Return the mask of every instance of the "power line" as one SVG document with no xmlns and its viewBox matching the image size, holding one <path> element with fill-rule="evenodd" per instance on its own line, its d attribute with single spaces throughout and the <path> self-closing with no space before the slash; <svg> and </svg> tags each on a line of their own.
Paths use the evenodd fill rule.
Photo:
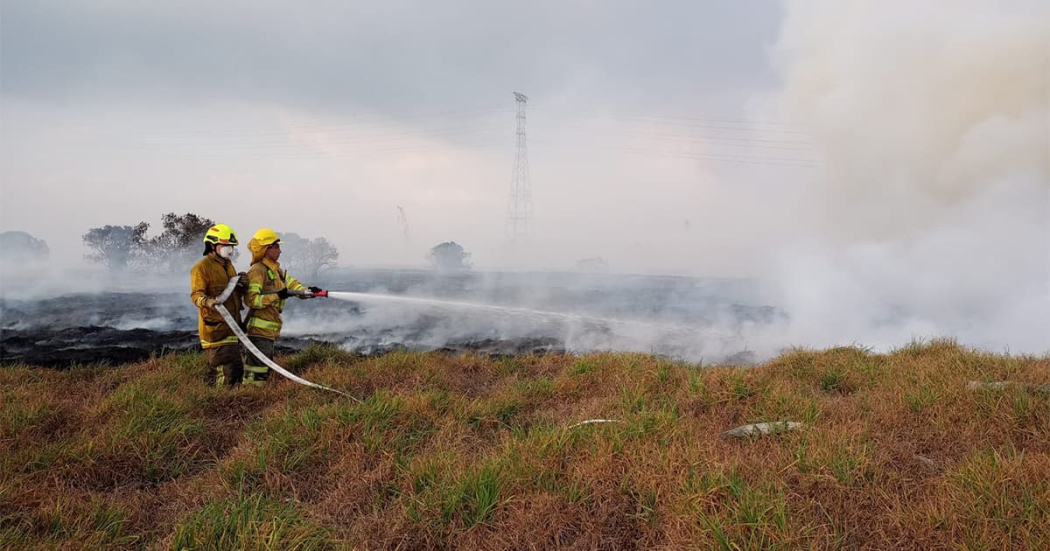
<svg viewBox="0 0 1050 551">
<path fill-rule="evenodd" d="M 437 128 L 427 128 L 365 136 L 329 136 L 321 134 L 307 135 L 297 137 L 289 136 L 278 140 L 234 141 L 208 142 L 199 140 L 183 142 L 139 142 L 133 145 L 145 147 L 197 146 L 201 147 L 235 149 L 294 146 L 310 143 L 321 143 L 335 145 L 352 145 L 412 141 L 428 138 L 452 136 L 490 132 L 498 130 L 498 125 L 492 124 Z"/>
<path fill-rule="evenodd" d="M 651 120 L 657 117 L 645 117 L 610 114 L 597 114 L 587 117 L 593 119 L 600 119 L 630 122 L 645 122 L 667 126 L 711 129 L 716 130 L 743 132 L 759 132 L 777 134 L 808 136 L 808 132 L 797 130 L 766 128 L 750 123 L 742 123 L 738 126 L 732 126 L 727 123 L 720 123 L 708 120 L 700 119 L 666 117 L 666 122 L 659 120 Z"/>
<path fill-rule="evenodd" d="M 383 115 L 376 115 L 368 117 L 358 117 L 348 122 L 328 124 L 290 125 L 277 128 L 227 128 L 200 130 L 174 130 L 133 134 L 135 136 L 159 136 L 198 137 L 204 135 L 232 134 L 234 138 L 250 135 L 286 134 L 291 131 L 336 131 L 342 129 L 362 129 L 390 127 L 403 127 L 409 122 L 431 120 L 485 118 L 477 115 L 487 113 L 487 117 L 495 117 L 509 112 L 505 107 L 468 110 L 464 111 L 440 111 L 432 113 L 396 117 Z"/>
<path fill-rule="evenodd" d="M 493 112 L 507 112 L 506 107 L 465 111 L 448 111 L 419 115 L 394 121 L 378 115 L 367 125 L 364 118 L 348 124 L 290 126 L 280 130 L 259 131 L 226 129 L 192 134 L 175 132 L 145 134 L 141 140 L 118 147 L 163 149 L 157 153 L 208 158 L 263 155 L 268 159 L 288 160 L 381 155 L 404 155 L 460 151 L 493 144 L 488 136 L 498 131 L 499 122 L 491 120 Z M 552 130 L 608 140 L 620 139 L 622 144 L 600 145 L 591 140 L 575 142 L 561 151 L 569 151 L 585 142 L 589 148 L 643 155 L 768 165 L 812 167 L 818 162 L 811 158 L 769 154 L 774 151 L 812 152 L 809 142 L 788 137 L 806 135 L 800 131 L 764 128 L 760 125 L 786 124 L 723 118 L 606 114 L 590 117 L 610 121 L 605 127 L 581 126 L 578 118 L 559 122 Z M 508 234 L 523 236 L 532 216 L 531 189 L 525 130 L 527 97 L 516 93 L 517 111 L 517 148 L 508 204 Z M 652 123 L 671 127 L 662 132 L 647 130 Z M 702 151 L 682 150 L 678 145 L 702 145 Z"/>
<path fill-rule="evenodd" d="M 743 138 L 708 135 L 680 134 L 634 131 L 611 132 L 598 129 L 587 129 L 567 127 L 558 129 L 560 131 L 578 134 L 597 135 L 604 137 L 623 136 L 645 138 L 653 138 L 666 141 L 718 145 L 729 147 L 746 147 L 762 149 L 774 149 L 800 151 L 811 151 L 812 147 L 808 143 L 789 140 L 772 140 L 757 138 Z"/>
<path fill-rule="evenodd" d="M 265 153 L 265 158 L 270 159 L 305 160 L 323 158 L 341 158 L 384 155 L 401 155 L 458 151 L 464 150 L 463 144 L 457 144 L 447 143 L 439 145 L 435 144 L 382 148 L 363 148 L 348 150 L 329 151 L 309 150 L 300 150 L 281 152 Z M 172 155 L 201 158 L 226 158 L 239 155 L 257 155 L 261 152 L 244 150 L 240 152 L 212 153 L 196 153 L 192 152 L 180 153 L 172 153 Z"/>
<path fill-rule="evenodd" d="M 595 117 L 600 117 L 604 115 L 609 115 L 617 118 L 626 119 L 655 120 L 666 120 L 688 122 L 700 122 L 710 124 L 733 124 L 742 125 L 750 127 L 763 126 L 778 126 L 788 128 L 803 129 L 804 125 L 757 119 L 744 119 L 724 117 L 698 116 L 681 116 L 638 114 L 620 112 L 611 114 L 592 111 L 590 116 Z"/>
<path fill-rule="evenodd" d="M 774 157 L 754 155 L 737 155 L 705 152 L 673 151 L 649 148 L 605 146 L 592 144 L 587 147 L 593 149 L 638 155 L 696 160 L 712 160 L 740 164 L 778 166 L 801 168 L 813 168 L 819 165 L 817 161 L 812 159 Z M 559 145 L 552 142 L 540 141 L 535 142 L 553 145 Z"/>
</svg>

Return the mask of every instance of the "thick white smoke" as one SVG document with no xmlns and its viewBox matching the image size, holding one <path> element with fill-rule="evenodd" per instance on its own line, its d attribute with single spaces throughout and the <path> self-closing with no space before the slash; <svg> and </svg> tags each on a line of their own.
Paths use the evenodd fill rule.
<svg viewBox="0 0 1050 551">
<path fill-rule="evenodd" d="M 801 0 L 787 2 L 787 15 L 772 54 L 785 84 L 779 107 L 787 119 L 806 126 L 822 161 L 817 178 L 803 190 L 797 230 L 808 238 L 783 253 L 784 308 L 794 317 L 785 341 L 816 346 L 855 341 L 872 345 L 898 345 L 912 337 L 955 336 L 969 345 L 1035 352 L 1050 350 L 1050 66 L 1050 3 L 1030 1 L 931 0 L 920 2 Z"/>
</svg>

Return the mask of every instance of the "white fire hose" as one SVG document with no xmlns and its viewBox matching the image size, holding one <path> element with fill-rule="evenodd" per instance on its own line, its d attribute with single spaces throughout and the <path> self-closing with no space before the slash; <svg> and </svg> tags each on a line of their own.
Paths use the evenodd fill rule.
<svg viewBox="0 0 1050 551">
<path fill-rule="evenodd" d="M 350 395 L 335 389 L 314 383 L 297 376 L 279 365 L 260 351 L 250 340 L 223 304 L 232 293 L 240 278 L 233 277 L 221 295 L 215 298 L 218 302 L 215 306 L 215 310 L 219 312 L 225 321 L 248 351 L 270 368 L 286 378 L 303 385 L 335 393 L 352 398 Z"/>
</svg>

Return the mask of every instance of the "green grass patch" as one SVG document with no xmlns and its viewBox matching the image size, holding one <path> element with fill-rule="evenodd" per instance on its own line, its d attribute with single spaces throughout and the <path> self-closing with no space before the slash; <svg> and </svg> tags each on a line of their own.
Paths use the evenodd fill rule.
<svg viewBox="0 0 1050 551">
<path fill-rule="evenodd" d="M 577 376 L 589 374 L 595 370 L 596 363 L 593 358 L 587 357 L 576 359 L 568 369 L 568 375 Z"/>
<path fill-rule="evenodd" d="M 952 488 L 953 509 L 963 516 L 962 526 L 964 538 L 979 548 L 1033 548 L 1050 535 L 1050 484 L 1043 475 L 1026 467 L 1026 453 L 1011 450 L 986 449 L 973 453 L 947 475 Z"/>
<path fill-rule="evenodd" d="M 905 401 L 909 408 L 914 413 L 920 413 L 934 404 L 938 398 L 938 394 L 936 390 L 926 385 L 923 385 L 915 390 L 906 392 L 904 396 Z"/>
<path fill-rule="evenodd" d="M 465 527 L 469 528 L 486 520 L 493 514 L 499 503 L 500 494 L 504 481 L 496 464 L 488 464 L 479 468 L 475 467 L 469 468 L 456 480 L 454 485 L 441 491 L 441 514 L 446 523 L 457 517 L 461 518 Z"/>
<path fill-rule="evenodd" d="M 718 549 L 768 549 L 782 545 L 785 540 L 789 517 L 786 496 L 781 484 L 771 481 L 753 483 L 743 476 L 736 464 L 721 469 L 702 468 L 690 473 L 686 489 L 694 494 L 694 517 L 699 527 L 709 535 Z"/>
<path fill-rule="evenodd" d="M 321 433 L 323 418 L 317 405 L 301 409 L 285 406 L 275 415 L 258 420 L 247 427 L 247 441 L 254 443 L 250 451 L 232 459 L 226 467 L 226 479 L 236 487 L 255 486 L 270 469 L 285 474 L 292 474 L 311 464 L 321 460 L 329 447 L 329 442 Z"/>
<path fill-rule="evenodd" d="M 211 502 L 190 516 L 175 528 L 172 549 L 284 549 L 305 551 L 335 549 L 344 547 L 328 531 L 311 521 L 296 506 L 259 495 L 239 495 L 232 498 Z"/>
</svg>

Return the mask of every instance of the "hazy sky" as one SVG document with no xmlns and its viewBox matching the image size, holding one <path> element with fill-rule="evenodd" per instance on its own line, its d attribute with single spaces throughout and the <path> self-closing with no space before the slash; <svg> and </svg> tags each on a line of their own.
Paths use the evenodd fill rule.
<svg viewBox="0 0 1050 551">
<path fill-rule="evenodd" d="M 421 263 L 427 247 L 452 239 L 473 252 L 478 266 L 507 265 L 526 253 L 530 264 L 569 268 L 579 258 L 601 255 L 625 270 L 681 271 L 698 267 L 697 255 L 723 253 L 729 245 L 710 238 L 749 213 L 749 206 L 719 199 L 762 193 L 772 176 L 786 171 L 785 180 L 810 175 L 811 167 L 783 167 L 778 159 L 812 159 L 805 137 L 797 128 L 749 118 L 745 106 L 778 86 L 767 56 L 783 17 L 780 5 L 770 1 L 664 2 L 657 7 L 641 2 L 314 2 L 293 7 L 283 2 L 4 1 L 2 5 L 3 189 L 2 228 L 25 230 L 48 241 L 57 260 L 80 256 L 79 236 L 94 225 L 156 223 L 163 212 L 195 212 L 229 223 L 246 236 L 262 225 L 330 239 L 341 249 L 345 264 Z M 514 158 L 514 90 L 529 94 L 529 156 L 535 218 L 532 252 L 503 254 L 508 191 Z M 732 272 L 754 263 L 721 254 L 715 270 Z M 395 207 L 406 210 L 412 242 L 406 244 Z"/>
</svg>

